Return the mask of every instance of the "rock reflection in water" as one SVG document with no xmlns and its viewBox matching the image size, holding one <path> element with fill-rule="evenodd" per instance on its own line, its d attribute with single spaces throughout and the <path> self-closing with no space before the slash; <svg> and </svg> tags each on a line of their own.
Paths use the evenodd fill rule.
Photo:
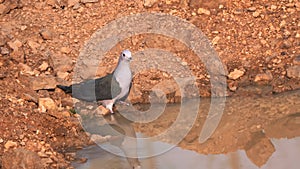
<svg viewBox="0 0 300 169">
<path fill-rule="evenodd" d="M 265 97 L 229 98 L 228 97 L 224 114 L 218 127 L 211 137 L 203 144 L 199 143 L 198 138 L 203 124 L 206 119 L 207 111 L 210 103 L 210 99 L 202 99 L 201 102 L 199 115 L 192 129 L 186 137 L 181 141 L 177 147 L 161 155 L 145 159 L 140 159 L 142 168 L 156 168 L 160 169 L 169 168 L 176 168 L 180 169 L 185 168 L 213 169 L 215 168 L 250 169 L 259 167 L 276 169 L 287 168 L 297 168 L 300 164 L 297 159 L 300 155 L 300 137 L 300 119 L 300 95 L 299 91 L 295 91 L 282 94 Z M 168 128 L 176 118 L 181 105 L 168 105 L 165 111 L 159 118 L 152 122 L 148 123 L 134 123 L 135 131 L 140 132 L 147 136 L 151 136 L 156 135 Z M 139 155 L 140 151 L 157 151 L 155 148 L 168 144 L 158 141 L 154 144 L 149 146 L 145 143 L 138 142 L 137 154 Z M 93 160 L 88 160 L 87 165 L 92 164 L 96 161 L 106 163 L 103 159 L 107 154 Z M 123 124 L 118 126 L 121 128 L 125 126 L 131 126 L 130 122 L 125 120 Z M 124 159 L 117 157 L 112 158 L 125 165 Z M 89 153 L 83 151 L 78 154 L 84 155 Z M 294 138 L 292 139 L 279 139 L 281 138 Z M 120 117 L 116 115 L 116 120 Z M 163 140 L 165 143 L 169 140 Z"/>
</svg>

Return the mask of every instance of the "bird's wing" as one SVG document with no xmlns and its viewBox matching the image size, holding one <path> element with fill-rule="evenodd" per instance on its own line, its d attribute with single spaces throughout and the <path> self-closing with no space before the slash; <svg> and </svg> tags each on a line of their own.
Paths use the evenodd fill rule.
<svg viewBox="0 0 300 169">
<path fill-rule="evenodd" d="M 119 94 L 121 91 L 121 87 L 120 89 L 119 84 L 114 77 L 113 74 L 109 74 L 105 76 L 100 78 L 87 80 L 80 83 L 74 84 L 72 86 L 72 96 L 78 99 L 91 102 L 94 101 L 108 100 Z"/>
<path fill-rule="evenodd" d="M 97 101 L 102 100 L 106 100 L 114 98 L 121 93 L 121 88 L 118 82 L 114 76 L 113 73 L 110 74 L 101 78 L 95 79 L 95 89 L 96 97 Z"/>
</svg>

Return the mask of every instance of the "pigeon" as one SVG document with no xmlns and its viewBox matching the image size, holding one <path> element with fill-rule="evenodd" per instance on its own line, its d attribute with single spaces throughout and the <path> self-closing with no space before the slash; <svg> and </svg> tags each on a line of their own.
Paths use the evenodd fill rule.
<svg viewBox="0 0 300 169">
<path fill-rule="evenodd" d="M 90 102 L 97 101 L 108 109 L 113 115 L 113 106 L 117 101 L 124 103 L 129 94 L 132 84 L 132 73 L 130 67 L 130 62 L 132 58 L 131 52 L 129 50 L 125 50 L 121 52 L 121 53 L 116 67 L 112 73 L 100 78 L 93 79 L 89 79 L 79 83 L 73 84 L 69 86 L 57 85 L 57 87 L 61 89 L 66 93 L 71 94 L 74 98 L 85 101 Z"/>
</svg>

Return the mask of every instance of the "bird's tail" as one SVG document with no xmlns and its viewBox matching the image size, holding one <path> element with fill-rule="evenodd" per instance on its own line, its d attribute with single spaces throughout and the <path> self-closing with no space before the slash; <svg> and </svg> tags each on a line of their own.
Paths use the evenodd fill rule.
<svg viewBox="0 0 300 169">
<path fill-rule="evenodd" d="M 72 85 L 68 86 L 61 85 L 57 85 L 57 87 L 61 89 L 66 93 L 72 93 Z"/>
</svg>

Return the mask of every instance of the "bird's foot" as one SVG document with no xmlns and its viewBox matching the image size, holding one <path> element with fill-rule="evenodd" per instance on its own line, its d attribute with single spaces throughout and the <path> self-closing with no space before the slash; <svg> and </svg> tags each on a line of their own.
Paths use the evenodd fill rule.
<svg viewBox="0 0 300 169">
<path fill-rule="evenodd" d="M 123 101 L 118 101 L 118 103 L 124 105 L 129 106 L 130 104 L 130 103 Z"/>
</svg>

